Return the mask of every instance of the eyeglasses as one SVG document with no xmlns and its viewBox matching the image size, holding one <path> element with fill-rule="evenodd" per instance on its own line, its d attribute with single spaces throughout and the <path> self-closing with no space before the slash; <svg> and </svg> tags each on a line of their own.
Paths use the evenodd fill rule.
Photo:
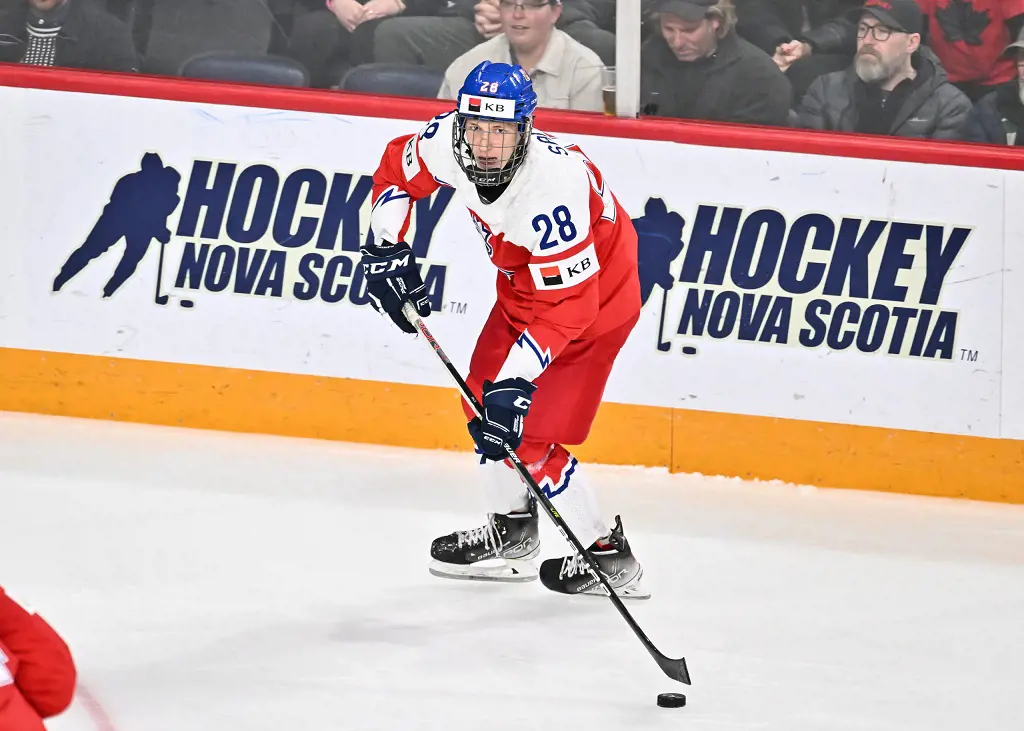
<svg viewBox="0 0 1024 731">
<path fill-rule="evenodd" d="M 513 10 L 521 8 L 525 11 L 537 11 L 551 4 L 550 0 L 533 0 L 529 1 L 521 0 L 499 0 L 499 5 L 502 10 Z"/>
<path fill-rule="evenodd" d="M 893 33 L 900 32 L 883 25 L 879 25 L 869 26 L 863 23 L 858 25 L 857 32 L 858 39 L 864 39 L 870 32 L 874 39 L 878 41 L 883 42 L 889 39 Z"/>
</svg>

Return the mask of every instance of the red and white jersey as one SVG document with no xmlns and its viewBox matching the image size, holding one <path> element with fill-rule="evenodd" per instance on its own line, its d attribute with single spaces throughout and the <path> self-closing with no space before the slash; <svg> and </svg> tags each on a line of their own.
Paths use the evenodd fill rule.
<svg viewBox="0 0 1024 731">
<path fill-rule="evenodd" d="M 372 227 L 376 240 L 403 241 L 408 228 L 411 203 L 445 186 L 455 189 L 455 199 L 465 205 L 497 270 L 497 304 L 512 325 L 522 332 L 495 380 L 518 376 L 534 381 L 570 341 L 592 338 L 614 329 L 636 315 L 641 306 L 637 258 L 637 237 L 631 221 L 598 170 L 576 145 L 563 146 L 550 136 L 534 129 L 525 160 L 502 195 L 493 203 L 484 202 L 459 165 L 452 149 L 452 128 L 457 118 L 454 111 L 434 117 L 418 134 L 397 138 L 388 145 L 374 177 Z"/>
<path fill-rule="evenodd" d="M 40 717 L 45 718 L 61 713 L 71 702 L 77 678 L 77 671 L 69 649 L 64 641 L 48 623 L 32 610 L 18 603 L 0 587 L 0 711 L 3 707 L 2 692 L 5 686 L 14 684 Z"/>
</svg>

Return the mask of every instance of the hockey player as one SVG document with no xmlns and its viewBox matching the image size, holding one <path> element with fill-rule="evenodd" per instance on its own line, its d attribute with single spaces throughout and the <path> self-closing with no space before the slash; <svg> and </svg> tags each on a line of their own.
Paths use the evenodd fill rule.
<svg viewBox="0 0 1024 731">
<path fill-rule="evenodd" d="M 372 220 L 373 242 L 362 247 L 362 264 L 372 305 L 405 332 L 417 332 L 400 311 L 410 301 L 422 318 L 431 312 L 411 246 L 404 242 L 412 202 L 448 185 L 467 207 L 497 273 L 497 300 L 478 338 L 467 381 L 485 408 L 482 421 L 463 403 L 486 477 L 489 517 L 483 526 L 437 538 L 431 546 L 431 572 L 444 577 L 509 581 L 532 580 L 539 575 L 533 563 L 540 551 L 537 503 L 504 457 L 506 443 L 512 447 L 582 544 L 589 549 L 618 596 L 648 598 L 641 582 L 642 568 L 633 555 L 618 517 L 610 529 L 602 518 L 583 469 L 564 445 L 582 444 L 589 432 L 615 359 L 639 317 L 641 304 L 635 229 L 595 165 L 575 146 L 565 146 L 532 127 L 537 98 L 528 74 L 518 65 L 483 62 L 470 73 L 457 97 L 457 109 L 436 116 L 416 134 L 399 137 L 388 145 L 374 177 Z M 581 559 L 574 554 L 542 562 L 539 577 L 546 588 L 566 594 L 605 593 Z"/>
<path fill-rule="evenodd" d="M 72 702 L 76 681 L 76 669 L 67 645 L 44 619 L 18 603 L 0 588 L 0 731 L 45 731 L 43 720 L 62 713 Z"/>
</svg>

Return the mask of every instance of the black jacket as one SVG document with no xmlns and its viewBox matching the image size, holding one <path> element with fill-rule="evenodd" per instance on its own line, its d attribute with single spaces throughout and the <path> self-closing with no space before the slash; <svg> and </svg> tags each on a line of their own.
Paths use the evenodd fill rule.
<svg viewBox="0 0 1024 731">
<path fill-rule="evenodd" d="M 659 116 L 712 121 L 786 126 L 792 92 L 789 81 L 767 54 L 733 33 L 720 40 L 716 53 L 708 58 L 693 62 L 679 62 L 660 34 L 653 35 L 643 46 L 641 52 L 641 107 L 645 113 Z"/>
<path fill-rule="evenodd" d="M 914 53 L 913 64 L 918 71 L 913 88 L 893 117 L 892 122 L 886 134 L 894 136 L 940 139 L 962 139 L 964 124 L 972 105 L 966 95 L 949 82 L 945 72 L 927 49 Z M 800 105 L 798 126 L 811 129 L 852 132 L 858 129 L 858 110 L 857 101 L 862 95 L 863 86 L 852 65 L 847 70 L 823 75 L 814 81 Z"/>
<path fill-rule="evenodd" d="M 563 0 L 563 12 L 560 24 L 573 22 L 577 20 L 590 20 L 602 29 L 612 32 L 616 31 L 616 0 Z M 655 10 L 658 0 L 641 0 L 641 8 L 642 20 L 646 20 L 650 13 Z"/>
<path fill-rule="evenodd" d="M 1007 129 L 1016 131 L 1015 146 L 1024 146 L 1024 102 L 1020 100 L 1018 81 L 1014 79 L 999 86 L 997 90 L 986 95 L 975 104 L 968 116 L 964 131 L 964 139 L 968 141 L 1004 145 L 1008 144 Z"/>
<path fill-rule="evenodd" d="M 863 5 L 862 0 L 737 0 L 736 5 L 738 19 L 737 32 L 771 56 L 779 44 L 798 39 L 809 42 L 817 53 L 854 52 L 856 43 L 855 25 L 843 15 L 849 10 Z M 802 31 L 803 15 L 805 6 L 810 29 L 805 35 Z"/>
<path fill-rule="evenodd" d="M 69 0 L 68 14 L 63 23 L 56 42 L 55 65 L 59 67 L 128 72 L 138 71 L 139 62 L 131 34 L 126 24 L 85 0 Z M 18 63 L 24 56 L 27 46 L 27 33 L 26 26 L 29 16 L 28 2 L 18 0 L 18 5 L 3 11 L 0 15 L 0 61 Z"/>
</svg>

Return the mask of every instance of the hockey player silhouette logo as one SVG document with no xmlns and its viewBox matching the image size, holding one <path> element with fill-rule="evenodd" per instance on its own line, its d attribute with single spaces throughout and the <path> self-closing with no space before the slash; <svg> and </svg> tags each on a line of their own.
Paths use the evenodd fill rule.
<svg viewBox="0 0 1024 731">
<path fill-rule="evenodd" d="M 641 288 L 642 303 L 646 305 L 656 284 L 666 292 L 673 287 L 674 279 L 670 271 L 671 265 L 682 252 L 684 246 L 682 236 L 685 220 L 677 213 L 668 211 L 665 202 L 660 198 L 649 198 L 645 206 L 644 216 L 632 220 L 638 236 L 638 265 Z"/>
<path fill-rule="evenodd" d="M 53 283 L 53 291 L 58 292 L 71 279 L 88 266 L 90 262 L 104 254 L 124 238 L 125 246 L 121 259 L 103 290 L 103 298 L 109 298 L 134 274 L 155 238 L 161 245 L 161 265 L 164 246 L 170 241 L 171 233 L 166 222 L 181 202 L 178 193 L 181 174 L 171 166 L 165 166 L 158 153 L 146 153 L 142 158 L 139 170 L 123 176 L 116 184 L 102 213 L 85 240 L 67 259 Z"/>
<path fill-rule="evenodd" d="M 658 350 L 669 351 L 671 344 L 663 340 L 664 319 L 669 290 L 674 286 L 674 278 L 670 270 L 672 264 L 682 253 L 684 246 L 682 238 L 685 221 L 678 213 L 669 211 L 662 198 L 649 198 L 645 206 L 644 215 L 632 220 L 638 236 L 638 270 L 641 286 L 642 305 L 646 306 L 656 285 L 662 287 L 663 293 L 658 339 Z"/>
</svg>

